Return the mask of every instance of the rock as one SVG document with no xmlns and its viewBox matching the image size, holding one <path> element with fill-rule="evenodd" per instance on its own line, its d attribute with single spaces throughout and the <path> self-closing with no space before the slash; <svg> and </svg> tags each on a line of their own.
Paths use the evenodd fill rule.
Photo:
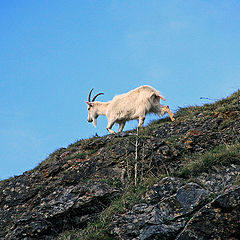
<svg viewBox="0 0 240 240">
<path fill-rule="evenodd" d="M 213 169 L 215 171 L 212 171 L 207 174 L 208 173 L 203 173 L 198 176 L 198 182 L 212 192 L 219 193 L 223 192 L 226 189 L 234 185 L 236 179 L 239 175 L 240 169 L 240 165 L 230 164 L 232 165 L 226 166 L 228 167 L 222 166 L 214 166 Z"/>
<path fill-rule="evenodd" d="M 190 240 L 220 239 L 230 239 L 235 240 L 240 239 L 240 186 L 234 189 L 221 195 L 205 206 L 196 213 L 188 223 L 184 229 L 177 238 L 177 240 Z"/>
<path fill-rule="evenodd" d="M 204 204 L 205 201 L 210 194 L 211 193 L 207 190 L 203 189 L 202 187 L 195 183 L 190 183 L 181 187 L 177 190 L 177 193 L 166 199 L 158 204 L 158 208 L 160 209 L 161 214 L 163 218 L 168 220 L 171 221 L 184 216 L 191 213 Z"/>
<path fill-rule="evenodd" d="M 204 189 L 196 183 L 192 183 L 182 186 L 181 185 L 180 181 L 172 178 L 165 178 L 162 182 L 157 185 L 155 185 L 146 193 L 147 203 L 133 206 L 132 210 L 126 213 L 122 216 L 115 216 L 116 220 L 112 224 L 110 228 L 110 233 L 117 237 L 119 239 L 127 240 L 136 239 L 144 240 L 151 239 L 172 239 L 177 236 L 178 232 L 183 229 L 187 221 L 187 216 L 203 206 L 210 193 L 209 191 Z"/>
<path fill-rule="evenodd" d="M 11 228 L 11 231 L 6 236 L 7 239 L 23 239 L 24 237 L 41 239 L 45 239 L 45 237 L 50 235 L 54 236 L 64 229 L 71 229 L 73 226 L 82 228 L 87 222 L 94 220 L 104 207 L 109 205 L 114 198 L 119 195 L 119 191 L 114 189 L 105 183 L 91 181 L 85 185 L 81 185 L 66 187 L 64 188 L 60 186 L 46 197 L 41 199 L 38 205 L 29 209 L 25 209 Z"/>
<path fill-rule="evenodd" d="M 146 191 L 144 198 L 147 202 L 153 204 L 159 202 L 164 198 L 170 197 L 172 195 L 176 193 L 179 186 L 181 186 L 182 182 L 178 179 L 177 179 L 170 177 L 165 177 L 157 184 L 155 184 Z"/>
</svg>

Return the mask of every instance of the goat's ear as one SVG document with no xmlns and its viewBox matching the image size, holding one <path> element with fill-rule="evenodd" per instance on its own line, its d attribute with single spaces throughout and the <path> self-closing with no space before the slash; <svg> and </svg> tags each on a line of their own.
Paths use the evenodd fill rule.
<svg viewBox="0 0 240 240">
<path fill-rule="evenodd" d="M 154 100 L 158 97 L 159 97 L 156 93 L 152 93 L 150 97 L 153 101 Z"/>
<path fill-rule="evenodd" d="M 157 100 L 159 101 L 161 99 L 165 101 L 166 99 L 160 94 L 156 93 L 152 93 L 150 97 L 152 100 L 158 99 Z"/>
<path fill-rule="evenodd" d="M 90 107 L 92 107 L 93 106 L 91 102 L 85 101 L 86 104 Z"/>
</svg>

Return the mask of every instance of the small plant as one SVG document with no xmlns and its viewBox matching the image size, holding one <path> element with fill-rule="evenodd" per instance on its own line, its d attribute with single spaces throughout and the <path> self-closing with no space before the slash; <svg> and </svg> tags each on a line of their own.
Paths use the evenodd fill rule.
<svg viewBox="0 0 240 240">
<path fill-rule="evenodd" d="M 85 159 L 87 155 L 85 152 L 80 152 L 76 153 L 67 158 L 67 160 L 76 159 Z"/>
<path fill-rule="evenodd" d="M 240 172 L 239 172 L 235 180 L 234 184 L 236 185 L 240 185 Z"/>
</svg>

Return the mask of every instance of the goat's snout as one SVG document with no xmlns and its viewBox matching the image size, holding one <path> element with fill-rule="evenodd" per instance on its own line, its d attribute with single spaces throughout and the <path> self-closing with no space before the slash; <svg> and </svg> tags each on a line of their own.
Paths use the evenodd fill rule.
<svg viewBox="0 0 240 240">
<path fill-rule="evenodd" d="M 88 122 L 92 122 L 94 120 L 90 119 L 87 119 Z"/>
</svg>

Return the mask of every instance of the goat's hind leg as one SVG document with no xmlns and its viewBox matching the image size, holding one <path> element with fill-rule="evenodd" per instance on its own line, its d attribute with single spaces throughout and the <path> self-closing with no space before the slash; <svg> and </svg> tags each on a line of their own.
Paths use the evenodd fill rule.
<svg viewBox="0 0 240 240">
<path fill-rule="evenodd" d="M 145 118 L 145 116 L 141 116 L 143 117 L 139 117 L 139 121 L 138 128 L 143 126 Z"/>
<path fill-rule="evenodd" d="M 176 120 L 175 119 L 174 115 L 169 108 L 169 106 L 163 106 L 162 109 L 165 114 L 166 111 L 169 115 L 172 121 Z"/>
<path fill-rule="evenodd" d="M 119 127 L 118 132 L 121 133 L 124 127 L 126 122 L 124 121 L 119 123 Z"/>
</svg>

